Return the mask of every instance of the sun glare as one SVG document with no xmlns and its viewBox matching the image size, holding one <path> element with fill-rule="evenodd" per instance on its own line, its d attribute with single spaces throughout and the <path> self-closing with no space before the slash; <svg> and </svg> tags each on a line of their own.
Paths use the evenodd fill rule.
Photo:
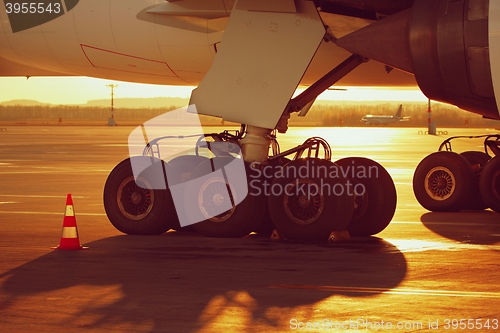
<svg viewBox="0 0 500 333">
<path fill-rule="evenodd" d="M 84 77 L 34 77 L 27 79 L 23 77 L 16 77 L 12 78 L 0 78 L 0 89 L 2 93 L 0 97 L 0 102 L 15 100 L 35 100 L 43 103 L 60 104 L 85 104 L 88 100 L 103 99 L 109 98 L 110 93 L 106 85 L 112 83 L 120 85 L 115 91 L 115 98 L 141 98 L 164 97 L 175 97 L 188 98 L 195 87 L 191 86 L 167 86 L 121 82 Z M 417 89 L 372 88 L 366 87 L 339 87 L 340 90 L 328 90 L 319 95 L 318 100 L 379 101 L 425 101 L 426 97 Z M 304 90 L 298 89 L 297 94 Z"/>
</svg>

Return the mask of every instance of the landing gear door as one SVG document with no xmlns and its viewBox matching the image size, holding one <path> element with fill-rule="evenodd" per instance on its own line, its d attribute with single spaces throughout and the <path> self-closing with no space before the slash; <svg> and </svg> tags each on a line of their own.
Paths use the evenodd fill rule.
<svg viewBox="0 0 500 333">
<path fill-rule="evenodd" d="M 192 94 L 190 104 L 195 104 L 199 113 L 220 117 L 226 120 L 266 128 L 274 128 L 300 81 L 322 40 L 325 30 L 314 3 L 310 1 L 279 0 L 271 6 L 269 0 L 258 0 L 250 1 L 238 0 L 233 9 L 220 44 L 217 55 L 212 66 L 198 87 Z"/>
</svg>

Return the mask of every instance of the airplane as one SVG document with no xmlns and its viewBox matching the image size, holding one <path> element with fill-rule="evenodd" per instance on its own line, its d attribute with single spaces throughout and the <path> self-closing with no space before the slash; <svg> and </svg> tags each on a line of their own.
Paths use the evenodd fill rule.
<svg viewBox="0 0 500 333">
<path fill-rule="evenodd" d="M 117 229 L 128 234 L 160 234 L 179 225 L 172 197 L 175 176 L 203 182 L 198 188 L 185 189 L 187 201 L 192 200 L 191 208 L 207 218 L 191 227 L 208 237 L 240 237 L 252 231 L 274 229 L 285 238 L 302 240 L 330 238 L 331 232 L 347 230 L 351 235 L 374 235 L 388 226 L 395 212 L 397 197 L 394 183 L 385 169 L 376 162 L 362 157 L 354 157 L 332 162 L 330 146 L 322 138 L 312 138 L 291 150 L 280 153 L 274 132 L 286 133 L 289 115 L 297 112 L 304 117 L 319 93 L 333 86 L 418 86 L 429 99 L 451 104 L 491 119 L 500 119 L 500 2 L 492 0 L 219 0 L 68 0 L 36 1 L 4 0 L 0 14 L 0 76 L 84 76 L 142 83 L 195 86 L 190 101 L 198 113 L 241 124 L 241 130 L 232 135 L 226 131 L 202 137 L 194 155 L 179 156 L 165 162 L 155 157 L 151 138 L 145 141 L 144 155 L 131 157 L 118 164 L 109 175 L 104 188 L 104 206 L 109 219 Z M 489 151 L 454 153 L 449 142 L 419 164 L 414 174 L 413 189 L 417 200 L 429 211 L 445 211 L 490 208 L 500 213 L 500 136 L 484 138 Z M 222 174 L 232 158 L 243 160 L 248 177 L 269 177 L 267 185 L 285 190 L 271 195 L 248 196 L 237 205 L 229 177 L 210 176 L 217 171 Z M 155 189 L 149 174 L 171 175 L 166 189 Z M 197 153 L 209 146 L 211 141 L 228 145 L 210 158 Z M 350 184 L 354 193 L 316 193 L 324 184 L 334 190 L 340 185 Z M 138 175 L 132 171 L 134 161 L 151 165 Z M 228 210 L 215 216 L 207 213 L 212 207 L 228 205 Z M 337 171 L 337 177 L 319 176 L 320 170 Z M 297 87 L 308 87 L 300 95 L 293 97 Z M 292 172 L 305 169 L 309 174 Z M 234 156 L 235 146 L 242 150 Z"/>
<path fill-rule="evenodd" d="M 387 115 L 371 115 L 369 114 L 364 116 L 364 117 L 360 120 L 368 125 L 374 124 L 377 125 L 382 125 L 389 124 L 395 122 L 402 122 L 409 121 L 410 117 L 409 116 L 403 117 L 401 116 L 402 112 L 402 105 L 400 105 L 397 111 L 393 116 Z"/>
</svg>

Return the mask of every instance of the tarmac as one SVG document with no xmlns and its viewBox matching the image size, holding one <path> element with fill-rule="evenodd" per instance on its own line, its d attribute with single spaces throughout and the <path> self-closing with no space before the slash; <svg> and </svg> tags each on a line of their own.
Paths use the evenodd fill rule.
<svg viewBox="0 0 500 333">
<path fill-rule="evenodd" d="M 396 213 L 389 227 L 374 237 L 356 238 L 338 243 L 275 241 L 254 234 L 240 239 L 207 238 L 190 232 L 169 232 L 160 236 L 127 236 L 114 229 L 105 215 L 102 202 L 102 191 L 107 176 L 113 167 L 128 156 L 127 139 L 133 127 L 29 126 L 6 126 L 0 133 L 0 332 L 238 332 L 447 332 L 491 332 L 500 330 L 500 215 L 488 210 L 479 212 L 431 213 L 422 208 L 415 199 L 412 189 L 413 172 L 421 159 L 433 152 L 446 137 L 422 135 L 417 128 L 293 128 L 279 138 L 282 149 L 287 149 L 311 136 L 322 136 L 331 143 L 334 160 L 347 156 L 362 156 L 374 159 L 386 167 L 394 180 L 399 195 Z M 83 251 L 57 251 L 50 248 L 59 244 L 67 193 L 72 193 L 80 241 L 90 249 Z M 482 150 L 482 141 L 459 139 L 453 147 L 456 151 Z M 446 129 L 450 136 L 499 133 L 488 129 L 452 129 Z"/>
</svg>

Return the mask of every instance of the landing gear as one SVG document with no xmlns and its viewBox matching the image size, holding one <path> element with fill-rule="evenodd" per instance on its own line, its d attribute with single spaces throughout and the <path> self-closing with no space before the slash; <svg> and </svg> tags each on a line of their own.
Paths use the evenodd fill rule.
<svg viewBox="0 0 500 333">
<path fill-rule="evenodd" d="M 189 180 L 192 174 L 197 167 L 204 162 L 208 160 L 208 158 L 203 156 L 197 155 L 184 155 L 173 158 L 168 163 L 179 177 L 179 182 L 184 182 Z M 171 226 L 171 229 L 178 231 L 194 231 L 192 226 L 181 227 L 178 220 L 175 220 Z"/>
<path fill-rule="evenodd" d="M 168 162 L 171 167 L 175 170 L 180 177 L 180 181 L 186 181 L 190 179 L 191 175 L 198 166 L 209 159 L 205 157 L 197 155 L 184 155 L 176 157 Z"/>
<path fill-rule="evenodd" d="M 330 161 L 314 158 L 307 158 L 293 161 L 284 166 L 280 175 L 276 176 L 272 183 L 268 201 L 269 213 L 277 229 L 287 238 L 301 240 L 326 240 L 332 231 L 341 231 L 346 229 L 350 221 L 354 207 L 353 196 L 348 194 L 346 188 L 348 180 L 340 175 L 339 177 L 329 177 L 329 173 L 338 167 Z M 305 170 L 301 174 L 300 170 Z"/>
<path fill-rule="evenodd" d="M 480 187 L 481 195 L 485 203 L 493 210 L 498 213 L 500 213 L 500 155 L 498 155 L 491 159 L 486 165 L 483 170 L 480 181 Z"/>
<path fill-rule="evenodd" d="M 466 151 L 459 154 L 464 157 L 465 157 L 471 166 L 474 173 L 473 179 L 466 203 L 465 209 L 470 210 L 483 210 L 489 207 L 484 201 L 481 196 L 480 191 L 480 185 L 479 185 L 481 173 L 487 163 L 490 159 L 490 156 L 484 152 L 476 151 Z"/>
<path fill-rule="evenodd" d="M 414 194 L 421 205 L 425 208 L 432 211 L 448 212 L 461 210 L 465 204 L 474 179 L 474 173 L 468 161 L 462 156 L 453 152 L 442 151 L 431 154 L 421 161 L 414 174 L 413 183 Z"/>
<path fill-rule="evenodd" d="M 195 231 L 210 237 L 241 237 L 253 232 L 269 235 L 274 228 L 287 239 L 302 240 L 327 240 L 331 232 L 349 230 L 352 235 L 365 236 L 376 234 L 388 225 L 394 213 L 396 204 L 396 194 L 393 182 L 386 170 L 376 162 L 363 158 L 346 158 L 335 163 L 331 162 L 331 149 L 327 142 L 320 138 L 307 139 L 303 144 L 284 152 L 280 152 L 274 134 L 264 134 L 264 138 L 252 138 L 243 142 L 248 145 L 245 149 L 252 152 L 253 159 L 262 160 L 263 144 L 265 137 L 273 146 L 273 155 L 262 162 L 244 162 L 237 144 L 243 135 L 232 135 L 221 133 L 202 135 L 202 139 L 213 138 L 217 139 L 197 146 L 196 155 L 179 156 L 166 163 L 157 158 L 145 155 L 125 160 L 115 167 L 109 176 L 105 186 L 104 203 L 109 219 L 118 230 L 128 234 L 160 234 L 170 229 L 180 229 L 181 215 Z M 183 184 L 182 189 L 157 189 L 154 183 L 159 179 L 165 180 L 166 174 L 169 181 L 176 180 L 169 186 Z M 152 162 L 153 166 L 146 168 L 134 179 L 131 163 L 148 165 Z M 207 158 L 200 154 L 200 147 L 208 149 L 215 157 Z M 236 163 L 241 165 L 245 173 L 239 173 L 235 168 Z M 172 194 L 181 195 L 180 201 L 173 201 Z M 152 150 L 149 144 L 144 151 L 149 154 Z M 251 147 L 253 141 L 258 143 L 258 148 Z"/>
<path fill-rule="evenodd" d="M 170 188 L 178 214 L 179 226 L 193 224 L 193 228 L 205 235 L 215 237 L 239 237 L 254 231 L 269 232 L 273 225 L 287 238 L 299 240 L 327 240 L 332 232 L 349 230 L 356 235 L 372 235 L 381 231 L 388 225 L 393 216 L 396 204 L 396 196 L 392 180 L 385 169 L 375 162 L 365 159 L 340 160 L 338 165 L 331 162 L 331 149 L 327 142 L 320 138 L 312 138 L 297 147 L 281 153 L 278 148 L 272 125 L 279 133 L 285 133 L 291 113 L 298 112 L 304 117 L 317 96 L 369 59 L 353 54 L 300 94 L 278 108 L 283 111 L 277 123 L 270 125 L 274 120 L 255 122 L 271 128 L 258 127 L 253 124 L 242 125 L 241 131 L 233 135 L 227 131 L 217 134 L 201 134 L 200 139 L 211 137 L 214 144 L 196 144 L 194 156 L 182 156 L 165 163 L 164 173 L 172 172 L 176 186 Z M 157 191 L 138 176 L 134 190 L 130 167 L 119 166 L 110 175 L 105 190 L 105 206 L 110 220 L 122 232 L 134 234 L 160 233 L 177 224 L 173 218 L 168 219 L 166 224 L 162 221 L 171 215 L 172 202 L 169 191 Z M 157 137 L 146 144 L 142 158 L 160 158 L 159 141 L 173 136 Z M 341 168 L 374 168 L 378 170 L 379 179 L 362 179 L 358 173 L 353 176 Z M 136 204 L 135 194 L 122 197 L 121 185 L 131 189 L 125 193 L 142 193 L 138 188 L 145 189 L 141 197 L 149 200 Z M 226 169 L 237 160 L 244 162 L 243 173 L 230 171 Z M 126 209 L 120 209 L 120 203 L 127 200 L 138 206 L 132 215 Z M 207 148 L 210 152 L 210 159 L 200 158 L 199 147 Z M 146 140 L 149 132 L 143 127 L 134 134 Z M 249 116 L 232 115 L 234 122 Z M 146 228 L 134 224 L 135 220 L 143 221 Z M 286 157 L 295 153 L 293 159 L 288 162 Z M 273 146 L 273 155 L 269 156 L 269 146 Z M 268 167 L 274 168 L 272 172 L 265 172 Z M 226 144 L 218 148 L 219 143 Z"/>
<path fill-rule="evenodd" d="M 491 159 L 488 150 L 498 155 L 500 151 L 500 135 L 488 135 L 486 136 L 464 137 L 453 137 L 446 140 L 439 146 L 439 151 L 428 156 L 421 161 L 414 174 L 413 183 L 414 194 L 421 205 L 430 211 L 445 212 L 450 212 L 462 210 L 482 210 L 489 207 L 498 212 L 500 195 L 498 189 L 500 181 L 497 174 L 499 162 L 497 162 L 498 156 Z M 485 152 L 473 151 L 468 151 L 458 154 L 452 151 L 451 141 L 457 138 L 484 138 Z"/>
<path fill-rule="evenodd" d="M 151 165 L 152 158 L 139 156 L 126 159 L 117 165 L 109 175 L 104 188 L 104 208 L 109 219 L 115 228 L 124 233 L 134 235 L 156 235 L 164 233 L 177 223 L 177 217 L 169 189 L 161 190 L 153 189 L 155 182 L 164 178 L 160 171 L 163 163 L 168 170 L 170 168 L 160 160 L 154 160 L 153 164 L 149 168 L 145 170 L 135 179 L 132 170 L 131 162 L 147 165 Z M 174 172 L 172 169 L 168 172 Z"/>
<path fill-rule="evenodd" d="M 385 168 L 376 162 L 366 158 L 353 157 L 351 158 L 345 158 L 335 162 L 340 167 L 347 171 L 348 167 L 355 171 L 350 174 L 354 195 L 354 209 L 353 214 L 347 229 L 352 236 L 367 236 L 377 234 L 386 228 L 389 224 L 396 210 L 397 195 L 393 180 Z"/>
<path fill-rule="evenodd" d="M 205 161 L 192 173 L 191 180 L 202 179 L 202 181 L 195 181 L 188 183 L 185 192 L 186 212 L 191 220 L 202 220 L 192 226 L 196 231 L 206 236 L 213 237 L 242 237 L 252 232 L 255 225 L 263 219 L 265 212 L 262 208 L 265 204 L 265 197 L 246 193 L 238 183 L 238 179 L 233 179 L 222 174 L 215 174 L 214 171 L 221 170 L 235 160 L 234 158 L 220 157 Z"/>
</svg>

